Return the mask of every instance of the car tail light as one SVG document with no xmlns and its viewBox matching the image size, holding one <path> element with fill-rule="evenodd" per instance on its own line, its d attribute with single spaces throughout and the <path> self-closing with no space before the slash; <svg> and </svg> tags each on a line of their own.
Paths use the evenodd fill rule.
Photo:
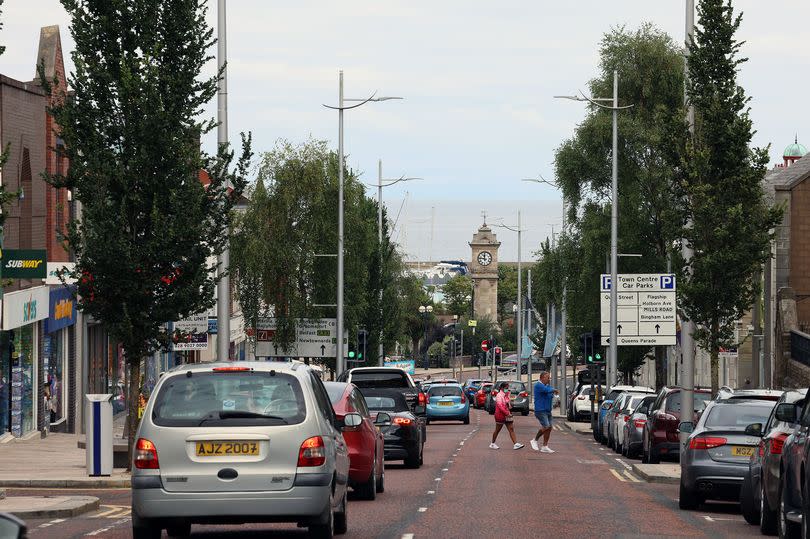
<svg viewBox="0 0 810 539">
<path fill-rule="evenodd" d="M 159 462 L 155 444 L 148 439 L 140 438 L 137 441 L 135 448 L 134 462 L 136 469 L 159 469 Z"/>
<path fill-rule="evenodd" d="M 463 393 L 461 397 L 461 402 L 462 404 L 466 403 L 466 399 Z"/>
<path fill-rule="evenodd" d="M 497 395 L 497 391 L 492 391 L 491 394 L 492 396 L 496 396 Z"/>
<path fill-rule="evenodd" d="M 639 428 L 643 428 L 646 423 L 646 420 L 644 419 L 635 419 L 634 422 L 635 427 Z"/>
<path fill-rule="evenodd" d="M 400 417 L 396 417 L 393 419 L 393 423 L 397 425 L 409 425 L 413 423 L 413 421 L 409 418 Z"/>
<path fill-rule="evenodd" d="M 764 441 L 761 441 L 758 447 L 758 455 L 760 458 L 764 456 L 764 445 L 765 447 Z"/>
<path fill-rule="evenodd" d="M 691 439 L 689 447 L 692 449 L 709 449 L 719 447 L 724 445 L 727 443 L 727 439 L 723 437 L 698 436 Z"/>
<path fill-rule="evenodd" d="M 771 441 L 771 454 L 782 454 L 784 443 L 788 436 L 786 433 L 781 433 L 775 436 Z"/>
<path fill-rule="evenodd" d="M 418 404 L 421 406 L 426 405 L 427 399 L 427 398 L 425 394 L 426 393 L 420 392 L 418 394 Z"/>
<path fill-rule="evenodd" d="M 302 444 L 299 451 L 298 464 L 296 464 L 300 467 L 322 466 L 325 462 L 325 448 L 323 440 L 320 436 L 315 436 L 305 440 Z"/>
<path fill-rule="evenodd" d="M 662 412 L 657 412 L 655 415 L 656 419 L 664 420 L 669 421 L 677 421 L 677 417 L 671 414 L 666 413 Z"/>
<path fill-rule="evenodd" d="M 623 417 L 624 422 L 625 422 L 629 421 L 630 417 L 629 415 L 624 415 L 624 419 Z"/>
<path fill-rule="evenodd" d="M 528 392 L 524 391 L 518 394 L 519 397 L 524 398 L 528 397 Z"/>
<path fill-rule="evenodd" d="M 577 400 L 586 400 L 586 397 L 584 396 L 579 396 L 575 398 L 577 398 Z"/>
<path fill-rule="evenodd" d="M 226 367 L 216 367 L 211 370 L 214 372 L 239 372 L 252 371 L 253 369 L 249 367 L 235 366 L 228 366 Z"/>
</svg>

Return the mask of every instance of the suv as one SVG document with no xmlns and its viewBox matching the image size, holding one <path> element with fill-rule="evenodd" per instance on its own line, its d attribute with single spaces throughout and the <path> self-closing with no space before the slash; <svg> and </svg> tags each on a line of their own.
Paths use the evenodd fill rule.
<svg viewBox="0 0 810 539">
<path fill-rule="evenodd" d="M 642 462 L 647 463 L 659 463 L 661 455 L 673 455 L 679 458 L 680 452 L 680 444 L 678 426 L 681 420 L 681 387 L 663 387 L 653 403 L 649 408 L 647 421 L 642 434 Z M 702 411 L 711 399 L 710 390 L 704 390 L 694 389 L 694 407 L 692 420 L 696 422 L 698 413 Z"/>
<path fill-rule="evenodd" d="M 346 513 L 349 455 L 342 433 L 343 427 L 357 427 L 363 420 L 358 414 L 348 413 L 342 421 L 337 420 L 328 395 L 319 377 L 304 363 L 290 362 L 222 362 L 180 366 L 169 371 L 158 381 L 137 431 L 133 449 L 132 486 L 132 526 L 134 539 L 159 538 L 164 527 L 172 537 L 189 535 L 192 523 L 291 522 L 308 527 L 310 536 L 327 537 L 347 531 Z"/>
</svg>

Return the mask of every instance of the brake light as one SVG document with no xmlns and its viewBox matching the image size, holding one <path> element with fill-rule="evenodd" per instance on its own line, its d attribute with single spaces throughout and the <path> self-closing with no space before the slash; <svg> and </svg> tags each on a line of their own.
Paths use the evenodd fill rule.
<svg viewBox="0 0 810 539">
<path fill-rule="evenodd" d="M 216 367 L 211 370 L 214 372 L 239 372 L 252 371 L 253 369 L 249 367 L 237 366 L 228 366 L 226 367 Z"/>
<path fill-rule="evenodd" d="M 761 441 L 758 447 L 758 455 L 760 458 L 764 456 L 764 443 L 765 442 Z"/>
<path fill-rule="evenodd" d="M 646 423 L 646 419 L 635 419 L 634 422 L 635 427 L 638 428 L 643 428 L 643 427 Z"/>
<path fill-rule="evenodd" d="M 520 392 L 518 396 L 522 398 L 528 397 L 528 392 L 524 391 L 522 392 Z"/>
<path fill-rule="evenodd" d="M 320 466 L 325 463 L 325 448 L 323 440 L 320 436 L 316 436 L 307 439 L 303 442 L 299 450 L 298 465 L 300 467 L 307 467 Z"/>
<path fill-rule="evenodd" d="M 781 433 L 774 437 L 771 441 L 771 454 L 782 454 L 784 443 L 788 436 L 786 433 Z"/>
<path fill-rule="evenodd" d="M 413 422 L 410 418 L 400 417 L 396 417 L 393 419 L 393 423 L 397 425 L 409 425 L 413 423 Z"/>
<path fill-rule="evenodd" d="M 418 395 L 418 403 L 421 407 L 421 405 L 426 405 L 427 400 L 426 396 L 423 392 L 419 392 Z"/>
<path fill-rule="evenodd" d="M 625 422 L 629 421 L 630 417 L 629 415 L 624 415 L 624 419 L 623 417 L 624 422 Z"/>
<path fill-rule="evenodd" d="M 724 445 L 727 443 L 727 439 L 723 437 L 717 437 L 699 436 L 691 439 L 689 447 L 692 449 L 709 449 L 719 447 Z"/>
<path fill-rule="evenodd" d="M 136 443 L 134 459 L 134 464 L 137 469 L 159 469 L 159 462 L 155 444 L 147 439 L 139 438 Z"/>
<path fill-rule="evenodd" d="M 466 399 L 463 393 L 461 397 L 461 402 L 462 404 L 466 403 Z"/>
<path fill-rule="evenodd" d="M 492 396 L 496 396 L 498 392 L 496 391 L 492 391 L 491 394 Z"/>
</svg>

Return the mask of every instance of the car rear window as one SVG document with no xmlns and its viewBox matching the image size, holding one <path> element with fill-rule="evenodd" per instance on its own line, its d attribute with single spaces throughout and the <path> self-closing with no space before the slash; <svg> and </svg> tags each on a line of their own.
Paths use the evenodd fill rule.
<svg viewBox="0 0 810 539">
<path fill-rule="evenodd" d="M 332 404 L 336 404 L 342 397 L 345 391 L 345 386 L 340 384 L 334 383 L 324 383 L 326 390 Z"/>
<path fill-rule="evenodd" d="M 429 397 L 449 397 L 462 396 L 462 392 L 461 388 L 453 386 L 432 386 L 428 392 Z"/>
<path fill-rule="evenodd" d="M 666 402 L 666 410 L 671 411 L 680 412 L 681 408 L 681 392 L 677 391 L 669 395 Z M 703 410 L 708 402 L 711 401 L 711 395 L 708 393 L 702 393 L 694 392 L 693 396 L 694 411 L 698 411 Z"/>
<path fill-rule="evenodd" d="M 519 393 L 525 391 L 525 384 L 521 382 L 509 382 L 509 389 L 510 393 Z"/>
<path fill-rule="evenodd" d="M 410 409 L 404 396 L 399 392 L 382 390 L 380 391 L 367 389 L 362 392 L 369 410 L 375 411 L 398 412 L 409 412 Z"/>
<path fill-rule="evenodd" d="M 221 373 L 194 373 L 190 376 L 185 374 L 173 376 L 160 386 L 152 413 L 152 420 L 156 425 L 171 427 L 208 426 L 258 426 L 296 424 L 302 422 L 306 415 L 306 406 L 301 386 L 297 378 L 288 374 L 273 372 L 246 371 Z"/>
<path fill-rule="evenodd" d="M 730 405 L 716 405 L 711 408 L 706 419 L 704 426 L 709 427 L 739 427 L 744 428 L 753 423 L 760 423 L 764 424 L 767 420 L 773 407 L 759 405 L 745 404 L 738 402 Z"/>
<path fill-rule="evenodd" d="M 410 388 L 406 375 L 400 372 L 371 371 L 367 372 L 360 371 L 351 373 L 351 380 L 357 387 L 392 388 Z"/>
</svg>

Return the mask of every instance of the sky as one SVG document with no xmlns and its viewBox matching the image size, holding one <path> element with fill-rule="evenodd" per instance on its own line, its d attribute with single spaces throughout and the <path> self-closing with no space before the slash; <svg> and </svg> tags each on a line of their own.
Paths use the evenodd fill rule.
<svg viewBox="0 0 810 539">
<path fill-rule="evenodd" d="M 383 178 L 420 177 L 424 179 L 385 188 L 383 198 L 393 220 L 398 216 L 394 235 L 409 260 L 470 259 L 469 241 L 487 212 L 487 222 L 516 226 L 521 211 L 522 259 L 530 259 L 542 241 L 561 229 L 561 198 L 556 188 L 520 180 L 540 176 L 553 181 L 553 153 L 585 117 L 582 103 L 552 99 L 554 95 L 576 93 L 598 74 L 598 50 L 603 34 L 620 25 L 632 30 L 649 20 L 682 44 L 685 24 L 685 0 L 581 0 L 577 2 L 445 0 L 388 1 L 232 0 L 227 1 L 229 134 L 235 142 L 242 131 L 252 131 L 256 153 L 271 149 L 279 138 L 301 143 L 310 137 L 338 144 L 338 114 L 321 106 L 338 103 L 338 70 L 344 71 L 346 97 L 399 96 L 405 99 L 371 103 L 345 113 L 345 148 L 349 165 L 363 173 L 363 181 L 376 185 L 378 160 L 382 160 Z M 782 150 L 797 137 L 810 146 L 810 110 L 803 99 L 808 80 L 810 2 L 791 0 L 734 0 L 734 6 L 745 14 L 737 38 L 746 42 L 741 52 L 750 60 L 742 66 L 738 80 L 750 96 L 756 147 L 771 144 L 772 165 L 781 161 Z M 73 48 L 68 17 L 58 0 L 4 0 L 0 42 L 8 48 L 0 60 L 0 73 L 21 80 L 33 79 L 39 28 L 59 24 L 66 56 Z M 517 233 L 498 228 L 501 260 L 517 260 Z M 216 24 L 216 2 L 211 0 L 208 21 Z M 215 145 L 215 133 L 203 142 L 209 152 Z M 212 118 L 216 113 L 216 102 L 206 111 Z"/>
</svg>

